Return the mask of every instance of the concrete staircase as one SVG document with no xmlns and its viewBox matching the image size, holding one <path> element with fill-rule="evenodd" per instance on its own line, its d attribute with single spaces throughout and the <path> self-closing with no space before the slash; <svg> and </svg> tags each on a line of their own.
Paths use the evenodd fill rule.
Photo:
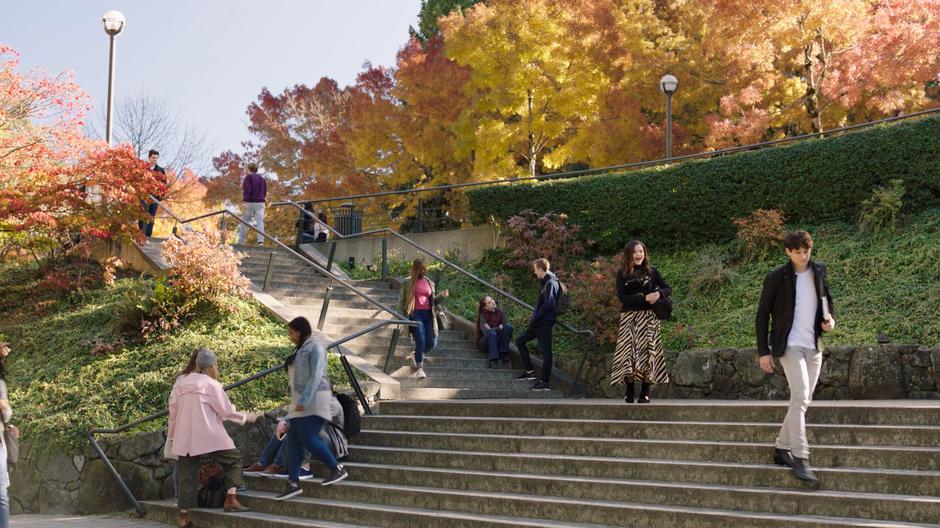
<svg viewBox="0 0 940 528">
<path fill-rule="evenodd" d="M 529 390 L 534 382 L 514 379 L 524 371 L 502 366 L 498 369 L 489 369 L 486 355 L 477 349 L 462 332 L 444 330 L 439 333 L 438 346 L 424 358 L 428 378 L 420 380 L 415 377 L 412 360 L 413 342 L 404 327 L 398 345 L 389 363 L 388 374 L 401 383 L 400 399 L 530 398 L 556 398 L 564 395 L 558 390 L 539 392 Z M 286 252 L 275 252 L 266 292 L 278 300 L 294 315 L 307 317 L 316 326 L 329 281 L 316 273 L 308 264 Z M 334 284 L 323 332 L 336 339 L 392 316 L 342 287 Z M 347 343 L 346 348 L 380 368 L 384 367 L 394 328 L 386 327 Z M 263 285 L 272 250 L 250 246 L 238 246 L 237 250 L 247 255 L 241 265 L 241 271 L 260 290 Z M 398 291 L 390 288 L 389 284 L 376 281 L 353 281 L 356 287 L 393 310 L 398 310 Z"/>
<path fill-rule="evenodd" d="M 788 470 L 771 464 L 772 442 L 786 409 L 782 402 L 657 401 L 647 406 L 595 400 L 489 400 L 481 401 L 409 401 L 381 402 L 378 415 L 364 417 L 362 432 L 352 440 L 348 481 L 325 489 L 315 481 L 304 482 L 304 495 L 282 503 L 271 499 L 285 484 L 283 480 L 249 478 L 245 501 L 256 511 L 249 514 L 223 514 L 220 510 L 196 511 L 193 518 L 199 527 L 444 527 L 448 528 L 629 526 L 642 527 L 940 527 L 940 403 L 908 402 L 817 402 L 808 414 L 808 432 L 820 481 L 817 489 L 795 479 Z M 172 501 L 148 502 L 149 517 L 170 522 L 176 511 Z"/>
</svg>

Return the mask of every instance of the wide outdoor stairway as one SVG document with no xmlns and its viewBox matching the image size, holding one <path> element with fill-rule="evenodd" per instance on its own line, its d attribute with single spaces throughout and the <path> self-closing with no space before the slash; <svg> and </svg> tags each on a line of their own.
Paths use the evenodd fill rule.
<svg viewBox="0 0 940 528">
<path fill-rule="evenodd" d="M 378 415 L 363 417 L 363 431 L 352 440 L 348 481 L 324 489 L 317 480 L 303 482 L 304 495 L 281 503 L 272 499 L 286 484 L 280 479 L 248 478 L 244 500 L 255 512 L 227 515 L 216 509 L 193 512 L 197 527 L 358 527 L 362 526 L 462 528 L 515 527 L 848 527 L 940 526 L 940 403 L 908 402 L 817 402 L 808 414 L 808 433 L 819 478 L 818 490 L 795 479 L 788 470 L 771 464 L 772 442 L 787 408 L 780 402 L 671 401 L 642 405 L 593 400 L 489 400 L 485 401 L 413 401 L 381 402 Z M 150 517 L 170 522 L 176 512 L 172 501 L 146 503 Z"/>
<path fill-rule="evenodd" d="M 514 379 L 524 371 L 511 369 L 505 363 L 498 369 L 487 368 L 487 356 L 471 344 L 464 333 L 448 330 L 440 331 L 437 347 L 426 356 L 424 368 L 429 377 L 422 380 L 416 378 L 412 360 L 414 345 L 406 327 L 402 327 L 401 337 L 386 372 L 401 383 L 401 399 L 505 398 L 562 397 L 562 391 L 535 392 L 528 390 L 535 382 Z M 275 252 L 266 291 L 284 305 L 293 316 L 304 316 L 316 327 L 329 281 L 317 274 L 310 265 L 284 251 Z M 391 315 L 338 284 L 334 284 L 323 332 L 333 338 L 339 338 L 360 330 L 383 319 L 390 319 Z M 344 346 L 380 369 L 384 368 L 394 328 L 389 326 L 353 340 Z M 259 290 L 263 287 L 271 253 L 270 249 L 239 246 L 237 250 L 248 255 L 239 268 Z M 355 286 L 372 298 L 395 311 L 399 310 L 398 291 L 379 281 L 351 281 Z"/>
</svg>

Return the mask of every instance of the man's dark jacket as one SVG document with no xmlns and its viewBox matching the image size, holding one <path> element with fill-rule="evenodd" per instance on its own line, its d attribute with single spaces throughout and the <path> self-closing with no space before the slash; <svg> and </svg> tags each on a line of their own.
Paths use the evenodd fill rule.
<svg viewBox="0 0 940 528">
<path fill-rule="evenodd" d="M 772 271 L 766 276 L 756 315 L 756 330 L 758 351 L 761 356 L 771 354 L 776 358 L 784 355 L 789 335 L 793 322 L 796 299 L 796 274 L 792 262 L 788 261 L 785 265 Z M 820 337 L 822 333 L 823 309 L 821 300 L 824 295 L 827 300 L 830 314 L 834 316 L 834 308 L 828 286 L 825 264 L 810 261 L 810 266 L 813 271 L 814 281 L 818 302 L 815 324 L 815 333 L 818 350 L 823 351 Z M 768 324 L 771 328 L 768 347 Z"/>
</svg>

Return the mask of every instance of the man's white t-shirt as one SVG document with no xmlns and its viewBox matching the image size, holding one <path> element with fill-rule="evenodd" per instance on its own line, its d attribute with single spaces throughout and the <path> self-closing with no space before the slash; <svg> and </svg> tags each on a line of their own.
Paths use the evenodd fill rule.
<svg viewBox="0 0 940 528">
<path fill-rule="evenodd" d="M 787 341 L 787 347 L 803 347 L 811 349 L 817 349 L 815 326 L 819 300 L 817 296 L 812 269 L 808 269 L 801 273 L 796 273 L 796 295 L 793 322 Z"/>
</svg>

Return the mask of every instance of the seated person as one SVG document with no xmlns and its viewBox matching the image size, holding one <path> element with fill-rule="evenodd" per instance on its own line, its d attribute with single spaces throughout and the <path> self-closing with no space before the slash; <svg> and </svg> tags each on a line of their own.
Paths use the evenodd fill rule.
<svg viewBox="0 0 940 528">
<path fill-rule="evenodd" d="M 490 368 L 498 368 L 498 364 L 501 357 L 504 362 L 509 362 L 509 344 L 511 340 L 513 329 L 505 314 L 498 306 L 494 299 L 488 295 L 479 300 L 476 326 L 478 347 L 483 351 L 488 353 Z"/>
</svg>

